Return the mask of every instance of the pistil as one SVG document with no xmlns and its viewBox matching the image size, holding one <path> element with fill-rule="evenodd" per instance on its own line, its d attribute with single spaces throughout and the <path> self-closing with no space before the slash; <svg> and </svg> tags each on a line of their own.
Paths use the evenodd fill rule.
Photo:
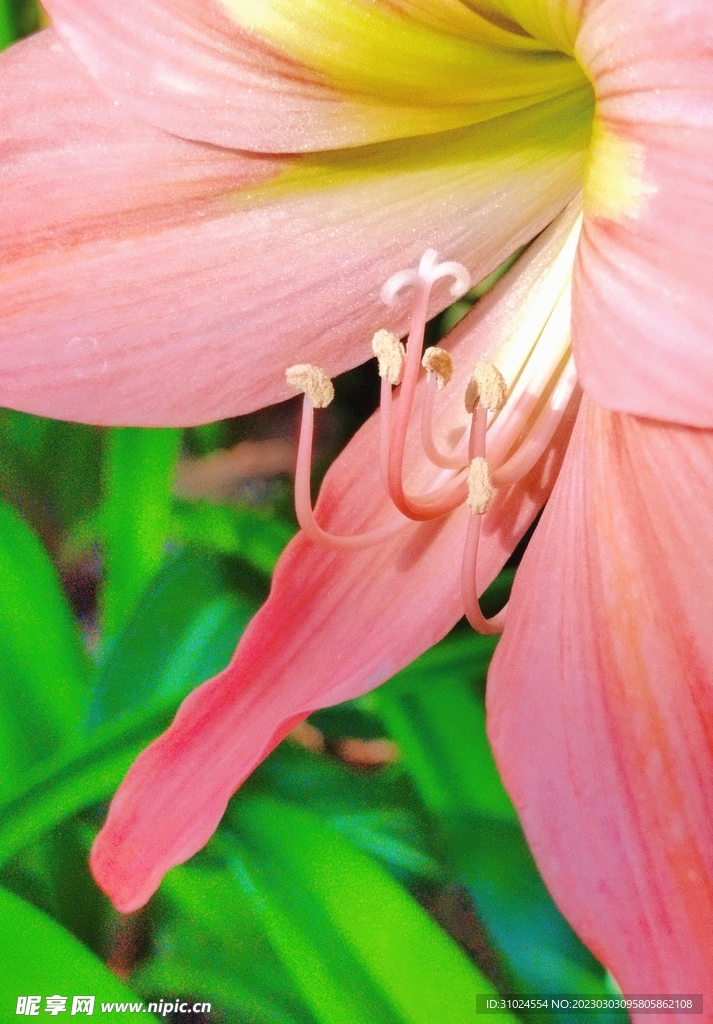
<svg viewBox="0 0 713 1024">
<path fill-rule="evenodd" d="M 464 478 L 457 478 L 420 496 L 408 494 L 404 490 L 403 473 L 406 441 L 420 369 L 428 305 L 432 288 L 437 280 L 447 277 L 454 278 L 451 293 L 454 299 L 461 297 L 470 286 L 470 277 L 464 266 L 454 262 L 437 263 L 437 253 L 428 249 L 421 260 L 417 271 L 400 271 L 386 282 L 381 291 L 382 300 L 391 306 L 405 288 L 414 288 L 414 293 L 404 372 L 396 407 L 396 414 L 390 422 L 389 449 L 387 472 L 387 487 L 392 502 L 403 514 L 414 520 L 425 521 L 441 518 L 464 502 L 466 491 Z M 382 389 L 382 397 L 388 404 L 392 397 Z"/>
</svg>

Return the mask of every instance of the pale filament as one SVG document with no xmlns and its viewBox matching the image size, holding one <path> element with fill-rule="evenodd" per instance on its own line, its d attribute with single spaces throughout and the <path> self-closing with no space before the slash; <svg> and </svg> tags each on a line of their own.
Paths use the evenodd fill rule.
<svg viewBox="0 0 713 1024">
<path fill-rule="evenodd" d="M 493 418 L 489 431 L 489 460 L 494 467 L 502 464 L 535 410 L 548 383 L 557 374 L 557 370 L 570 351 L 571 285 L 568 281 L 537 338 L 538 344 L 533 348 L 512 389 L 503 412 Z"/>
<path fill-rule="evenodd" d="M 452 471 L 445 483 L 427 490 L 421 495 L 408 495 L 404 492 L 402 484 L 402 472 L 405 437 L 402 444 L 400 455 L 401 461 L 398 468 L 398 489 L 395 494 L 391 487 L 391 475 L 393 467 L 394 434 L 391 429 L 392 389 L 386 380 L 382 378 L 381 385 L 380 420 L 380 462 L 382 481 L 393 503 L 404 515 L 415 521 L 428 521 L 441 518 L 461 505 L 465 499 L 467 491 L 464 481 L 465 472 L 467 468 L 464 457 L 454 458 L 454 466 L 444 467 Z M 413 405 L 413 397 L 408 406 L 410 412 Z M 403 390 L 397 402 L 403 401 Z M 397 413 L 400 407 L 397 403 Z"/>
<path fill-rule="evenodd" d="M 438 388 L 437 379 L 434 373 L 426 384 L 422 408 L 421 427 L 421 439 L 425 454 L 432 463 L 440 468 L 460 470 L 464 467 L 464 456 L 460 454 L 445 454 L 440 451 L 435 443 L 433 431 L 433 411 L 435 395 Z"/>
<path fill-rule="evenodd" d="M 466 618 L 472 627 L 481 634 L 496 634 L 502 632 L 508 608 L 503 608 L 494 619 L 486 619 L 481 610 L 477 588 L 477 565 L 482 521 L 484 513 L 479 506 L 475 512 L 472 505 L 469 516 L 461 568 L 461 590 Z M 468 453 L 470 462 L 479 458 L 485 461 L 488 410 L 479 399 L 473 409 Z"/>
<path fill-rule="evenodd" d="M 576 371 L 573 357 L 570 355 L 551 395 L 532 428 L 514 454 L 494 470 L 493 479 L 496 487 L 508 486 L 515 483 L 527 474 L 536 464 L 548 448 L 571 398 L 577 383 Z"/>
<path fill-rule="evenodd" d="M 382 484 L 388 494 L 388 478 L 389 450 L 391 434 L 391 406 L 392 388 L 390 383 L 386 377 L 381 377 L 379 417 L 380 469 Z"/>
<path fill-rule="evenodd" d="M 470 435 L 469 435 L 468 458 L 469 463 L 477 456 L 485 457 L 486 453 L 486 443 L 487 431 L 488 411 L 480 401 L 476 405 L 472 414 Z"/>
<path fill-rule="evenodd" d="M 479 633 L 490 635 L 502 633 L 507 615 L 507 605 L 490 619 L 485 618 L 481 609 L 477 589 L 477 560 L 483 515 L 471 514 L 468 518 L 468 523 L 461 572 L 461 588 L 466 618 L 472 627 Z"/>
<path fill-rule="evenodd" d="M 539 339 L 554 308 L 563 292 L 569 288 L 574 257 L 581 230 L 582 218 L 581 213 L 574 222 L 566 237 L 561 249 L 548 269 L 546 280 L 534 302 L 528 308 L 527 316 L 498 348 L 497 352 L 485 355 L 496 362 L 511 391 L 535 347 L 540 348 Z M 567 210 L 561 216 L 567 216 Z"/>
<path fill-rule="evenodd" d="M 317 524 L 312 507 L 310 484 L 314 415 L 313 405 L 306 393 L 303 400 L 302 417 L 295 475 L 295 506 L 298 522 L 305 535 L 318 544 L 332 548 L 351 550 L 363 549 L 377 545 L 395 536 L 411 524 L 409 520 L 398 515 L 381 526 L 361 534 L 349 535 L 334 535 L 324 530 Z"/>
</svg>

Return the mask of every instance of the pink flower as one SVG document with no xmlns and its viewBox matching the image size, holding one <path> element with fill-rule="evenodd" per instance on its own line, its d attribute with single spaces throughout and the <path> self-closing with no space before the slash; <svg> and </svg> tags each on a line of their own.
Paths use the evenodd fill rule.
<svg viewBox="0 0 713 1024">
<path fill-rule="evenodd" d="M 483 355 L 498 365 L 528 331 L 546 357 L 538 388 L 560 379 L 562 366 L 539 341 L 543 325 L 568 299 L 567 283 L 551 286 L 584 188 L 584 217 L 572 273 L 572 345 L 584 397 L 550 501 L 520 569 L 488 684 L 490 736 L 545 880 L 575 928 L 628 992 L 713 992 L 713 630 L 709 476 L 713 466 L 710 250 L 713 224 L 713 10 L 706 0 L 483 0 L 477 10 L 458 2 L 331 0 L 130 0 L 110 8 L 96 0 L 50 0 L 55 29 L 14 48 L 2 58 L 5 140 L 0 397 L 29 411 L 97 422 L 184 425 L 239 413 L 287 397 L 286 367 L 319 363 L 331 376 L 366 359 L 374 329 L 405 333 L 409 304 L 381 305 L 381 284 L 434 249 L 480 278 L 552 222 L 528 255 L 448 339 L 456 374 L 437 404 L 436 444 L 445 452 L 468 422 L 461 400 L 472 367 Z M 290 728 L 313 709 L 374 687 L 445 634 L 475 597 L 461 566 L 470 510 L 461 502 L 446 517 L 408 526 L 373 548 L 339 552 L 298 536 L 280 561 L 270 598 L 248 629 L 229 668 L 186 699 L 171 729 L 137 760 L 115 799 L 92 858 L 96 877 L 125 911 L 144 903 L 169 867 L 193 854 L 214 830 L 231 793 Z M 568 438 L 570 402 L 543 457 L 519 481 L 499 486 L 465 561 L 483 590 L 551 492 Z M 375 528 L 394 513 L 380 482 L 378 424 L 369 422 L 332 467 L 315 513 L 321 528 L 343 536 Z M 435 476 L 414 434 L 406 446 L 407 490 L 423 493 Z M 430 313 L 451 301 L 443 284 L 434 287 Z M 542 439 L 530 409 L 524 435 Z M 415 412 L 429 393 L 423 380 L 415 390 Z M 525 362 L 512 357 L 511 391 Z"/>
</svg>

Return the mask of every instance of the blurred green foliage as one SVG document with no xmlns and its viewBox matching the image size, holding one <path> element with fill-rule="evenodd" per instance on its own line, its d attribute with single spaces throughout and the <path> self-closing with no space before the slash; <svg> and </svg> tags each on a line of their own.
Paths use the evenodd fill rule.
<svg viewBox="0 0 713 1024">
<path fill-rule="evenodd" d="M 38 29 L 40 25 L 40 15 L 38 6 L 35 0 L 0 0 L 0 49 L 5 48 L 15 40 L 30 34 Z"/>
</svg>

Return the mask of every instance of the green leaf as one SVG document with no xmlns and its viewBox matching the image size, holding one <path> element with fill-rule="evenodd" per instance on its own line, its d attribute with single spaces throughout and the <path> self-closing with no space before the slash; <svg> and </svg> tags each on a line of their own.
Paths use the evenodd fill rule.
<svg viewBox="0 0 713 1024">
<path fill-rule="evenodd" d="M 0 661 L 2 668 L 0 679 L 0 706 L 2 710 L 0 733 L 0 759 L 5 767 L 2 787 L 5 791 L 28 766 L 49 757 L 76 740 L 85 715 L 90 669 L 66 599 L 50 559 L 36 536 L 11 507 L 0 501 Z"/>
<path fill-rule="evenodd" d="M 17 37 L 18 32 L 14 12 L 9 0 L 0 0 L 0 50 L 11 44 Z"/>
<path fill-rule="evenodd" d="M 199 501 L 193 502 L 176 502 L 171 525 L 171 537 L 182 542 L 205 546 L 221 553 L 240 557 L 260 571 L 270 575 L 281 553 L 295 532 L 294 528 L 270 513 L 247 505 L 219 506 Z"/>
<path fill-rule="evenodd" d="M 103 624 L 107 638 L 112 639 L 136 607 L 139 597 L 162 563 L 170 527 L 172 500 L 172 484 L 182 431 L 170 429 L 118 428 L 109 432 L 105 466 L 105 497 L 102 510 L 106 558 L 105 582 L 102 592 Z"/>
<path fill-rule="evenodd" d="M 397 745 L 427 807 L 438 816 L 476 813 L 511 821 L 516 820 L 514 809 L 501 783 L 485 733 L 483 705 L 473 691 L 474 681 L 484 678 L 495 644 L 495 638 L 466 633 L 448 639 L 429 651 L 383 686 L 357 703 L 380 716 Z"/>
<path fill-rule="evenodd" d="M 105 952 L 105 938 L 104 921 L 108 903 L 92 879 L 88 864 L 88 852 L 96 830 L 81 823 L 76 819 L 70 819 L 21 851 L 11 862 L 0 867 L 0 884 L 47 913 L 101 958 Z"/>
<path fill-rule="evenodd" d="M 156 908 L 159 924 L 155 939 L 155 955 L 131 982 L 143 992 L 191 991 L 213 1002 L 213 1012 L 220 1012 L 240 1024 L 306 1024 L 304 1007 L 295 995 L 292 980 L 273 951 L 251 904 L 215 852 L 215 842 L 191 863 L 174 869 L 165 878 Z"/>
<path fill-rule="evenodd" d="M 15 38 L 18 39 L 37 31 L 40 27 L 40 14 L 38 0 L 3 0 L 14 16 L 14 23 L 16 30 Z"/>
<path fill-rule="evenodd" d="M 205 456 L 228 444 L 229 422 L 222 420 L 189 428 L 184 433 L 190 453 L 199 456 Z"/>
<path fill-rule="evenodd" d="M 278 747 L 245 784 L 243 792 L 277 797 L 310 809 L 348 838 L 355 846 L 376 857 L 398 877 L 442 878 L 442 872 L 437 858 L 440 851 L 435 847 L 432 823 L 427 818 L 409 777 L 398 768 L 367 775 L 356 773 L 338 760 L 306 750 L 295 743 L 285 742 Z"/>
<path fill-rule="evenodd" d="M 272 945 L 291 974 L 296 987 L 321 1024 L 472 1024 L 477 994 L 493 993 L 492 987 L 452 941 L 390 875 L 312 813 L 271 799 L 236 800 L 229 814 L 240 839 L 229 859 L 233 872 L 254 905 Z M 500 1019 L 515 1021 L 508 1014 Z"/>
<path fill-rule="evenodd" d="M 42 834 L 85 807 L 110 797 L 142 749 L 170 724 L 174 708 L 169 711 L 152 708 L 144 712 L 138 712 L 97 731 L 81 750 L 59 757 L 35 770 L 28 771 L 9 799 L 3 800 L 0 822 L 0 865 Z"/>
<path fill-rule="evenodd" d="M 44 418 L 10 410 L 0 410 L 0 446 L 3 456 L 0 466 L 0 493 L 18 507 L 41 535 L 49 537 L 57 544 L 80 517 L 87 515 L 98 504 L 100 484 L 100 455 L 102 430 L 94 427 Z"/>
<path fill-rule="evenodd" d="M 189 549 L 171 555 L 102 663 L 90 720 L 93 726 L 158 702 L 173 705 L 195 686 L 224 668 L 233 652 L 238 639 L 260 603 L 259 584 L 250 573 L 207 553 Z"/>
<path fill-rule="evenodd" d="M 349 701 L 342 704 L 324 708 L 312 713 L 309 718 L 310 723 L 316 726 L 323 734 L 327 740 L 338 740 L 344 738 L 356 738 L 364 740 L 369 740 L 387 737 L 387 731 L 382 721 L 374 713 L 368 713 L 354 701 Z"/>
<path fill-rule="evenodd" d="M 224 667 L 245 625 L 259 602 L 233 593 L 229 572 L 215 559 L 187 553 L 169 562 L 152 590 L 145 596 L 123 637 L 119 637 L 102 668 L 102 686 L 90 720 L 96 729 L 85 739 L 82 747 L 26 774 L 5 797 L 0 824 L 0 864 L 32 840 L 82 808 L 110 797 L 139 752 L 168 725 L 182 697 L 208 676 Z"/>
<path fill-rule="evenodd" d="M 256 991 L 245 984 L 239 974 L 240 966 L 233 963 L 222 969 L 216 968 L 216 950 L 204 958 L 196 954 L 196 946 L 201 940 L 187 922 L 179 932 L 194 944 L 192 952 L 183 956 L 172 950 L 165 956 L 155 958 L 136 975 L 132 976 L 132 984 L 152 999 L 156 993 L 169 992 L 194 995 L 196 1000 L 210 1002 L 217 1019 L 228 1024 L 314 1024 L 314 1018 L 300 1004 L 295 1012 L 290 1012 L 275 995 L 273 987 L 265 991 Z"/>
<path fill-rule="evenodd" d="M 3 954 L 0 960 L 0 1010 L 7 1020 L 15 1018 L 18 996 L 38 995 L 42 997 L 41 1014 L 45 1013 L 45 996 L 57 994 L 69 996 L 67 1010 L 71 1008 L 73 995 L 93 995 L 97 998 L 94 1012 L 101 1011 L 101 1001 L 137 1002 L 135 995 L 127 988 L 87 949 L 53 920 L 29 904 L 0 888 L 0 931 L 3 937 Z"/>
</svg>

